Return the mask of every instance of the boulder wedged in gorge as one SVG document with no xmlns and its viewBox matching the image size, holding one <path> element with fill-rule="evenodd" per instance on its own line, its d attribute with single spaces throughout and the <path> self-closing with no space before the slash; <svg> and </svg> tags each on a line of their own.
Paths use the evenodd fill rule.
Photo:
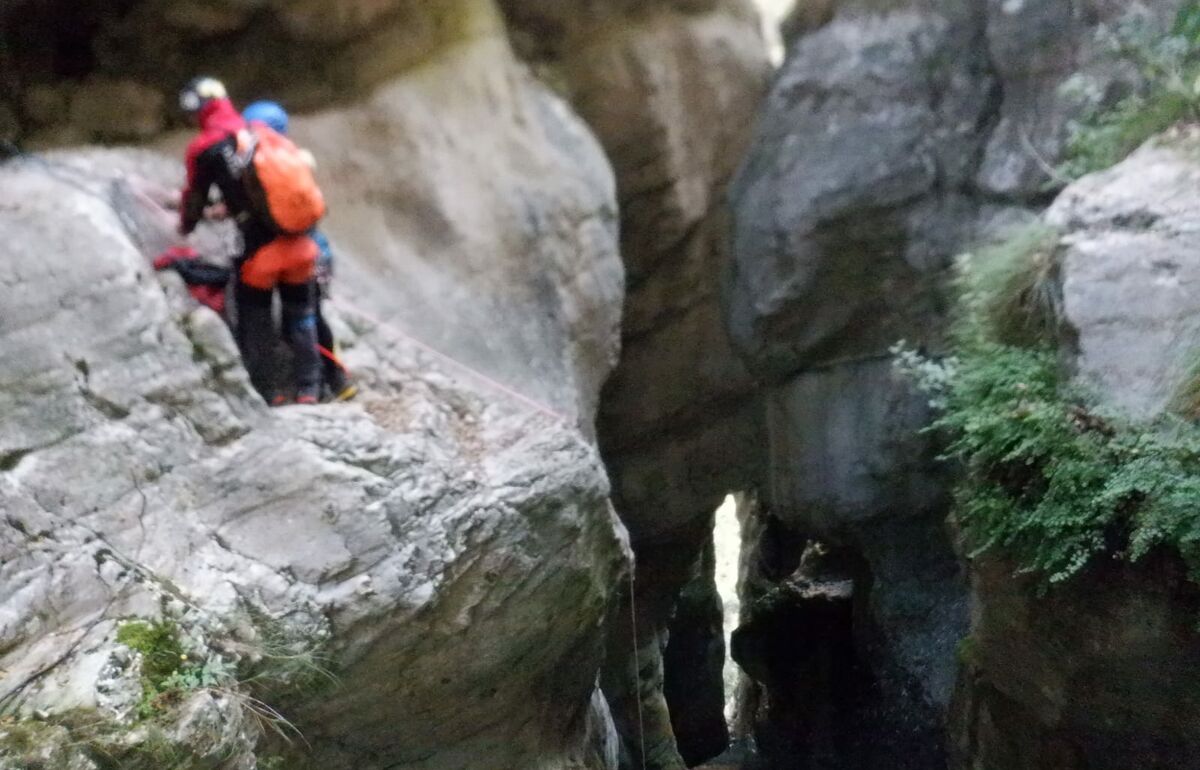
<svg viewBox="0 0 1200 770">
<path fill-rule="evenodd" d="M 178 182 L 179 167 L 152 152 L 88 151 L 9 161 L 0 167 L 0 225 L 10 246 L 0 270 L 0 510 L 0 651 L 0 703 L 23 721 L 0 724 L 0 764 L 43 756 L 89 770 L 98 751 L 134 767 L 165 745 L 196 768 L 254 769 L 257 739 L 273 725 L 304 734 L 296 766 L 328 768 L 477 768 L 580 768 L 612 770 L 616 757 L 607 705 L 595 690 L 610 605 L 629 563 L 622 528 L 612 513 L 605 472 L 587 436 L 595 393 L 615 351 L 621 282 L 612 218 L 612 182 L 602 155 L 569 111 L 517 68 L 500 39 L 424 69 L 426 80 L 393 83 L 365 105 L 298 125 L 340 192 L 371 155 L 325 151 L 324 131 L 382 130 L 419 106 L 436 116 L 437 79 L 490 69 L 491 78 L 445 108 L 445 131 L 410 129 L 411 179 L 394 188 L 364 173 L 364 200 L 351 200 L 329 222 L 342 269 L 337 287 L 347 357 L 366 391 L 357 404 L 269 410 L 250 389 L 228 332 L 212 312 L 194 307 L 173 275 L 155 276 L 145 257 L 171 238 L 139 192 Z M 437 340 L 439 349 L 487 371 L 489 362 L 460 341 L 490 334 L 497 348 L 519 343 L 553 365 L 539 366 L 550 408 L 541 411 L 448 363 L 407 337 L 423 335 L 388 303 L 415 302 L 429 285 L 414 254 L 451 261 L 482 288 L 526 293 L 517 307 L 455 308 L 467 292 L 443 295 L 440 320 L 462 324 Z M 136 722 L 143 657 L 115 640 L 125 622 L 165 618 L 176 627 L 192 657 L 238 664 L 236 671 L 167 705 L 152 729 Z M 529 178 L 480 162 L 458 167 L 459 184 L 478 181 L 479 194 L 463 203 L 431 176 L 478 134 L 481 108 L 491 116 L 488 151 L 529 168 Z M 429 215 L 419 226 L 391 222 L 392 251 L 381 254 L 370 208 L 421 204 Z M 256 682 L 252 673 L 280 658 L 305 658 L 318 686 L 300 688 L 290 675 Z M 536 378 L 529 368 L 489 373 L 517 392 Z M 465 223 L 430 234 L 429 220 Z"/>
<path fill-rule="evenodd" d="M 955 675 L 954 646 L 967 629 L 966 587 L 944 525 L 949 500 L 931 439 L 919 432 L 930 416 L 923 396 L 892 374 L 888 348 L 901 338 L 937 345 L 945 319 L 944 281 L 954 252 L 975 228 L 975 206 L 964 193 L 980 126 L 987 122 L 994 85 L 981 44 L 983 28 L 967 3 L 946 3 L 932 9 L 903 8 L 887 12 L 848 11 L 796 41 L 773 87 L 752 148 L 733 186 L 734 258 L 727 319 L 734 343 L 753 372 L 764 380 L 769 458 L 766 515 L 797 535 L 802 548 L 809 538 L 848 554 L 854 578 L 854 656 L 868 682 L 849 708 L 872 750 L 855 754 L 863 767 L 936 767 L 941 753 L 939 723 L 950 699 Z M 764 683 L 772 700 L 840 703 L 846 698 L 841 686 L 776 678 Z M 800 713 L 781 709 L 765 714 L 760 733 L 788 734 L 790 727 L 771 720 L 801 719 Z M 790 686 L 812 688 L 800 694 L 770 690 Z M 801 734 L 811 726 L 797 722 L 792 733 Z"/>
<path fill-rule="evenodd" d="M 982 50 L 978 20 L 963 9 L 953 16 L 906 9 L 872 16 L 839 18 L 797 42 L 773 86 L 754 143 L 734 185 L 734 272 L 729 291 L 729 327 L 735 344 L 756 373 L 777 382 L 803 370 L 881 354 L 900 337 L 924 339 L 937 335 L 939 280 L 972 220 L 972 206 L 959 191 L 971 175 L 968 163 L 989 110 L 989 95 L 995 85 Z"/>
</svg>

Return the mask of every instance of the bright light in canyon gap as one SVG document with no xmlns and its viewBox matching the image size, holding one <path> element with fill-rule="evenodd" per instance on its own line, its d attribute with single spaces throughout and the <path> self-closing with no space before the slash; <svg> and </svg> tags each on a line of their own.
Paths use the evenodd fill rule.
<svg viewBox="0 0 1200 770">
<path fill-rule="evenodd" d="M 741 527 L 737 516 L 738 504 L 736 496 L 731 493 L 716 512 L 714 536 L 716 563 L 715 578 L 718 592 L 722 600 L 724 609 L 724 628 L 726 647 L 726 656 L 723 674 L 724 678 L 726 703 L 725 712 L 727 721 L 732 721 L 739 669 L 729 654 L 731 635 L 738 624 L 740 607 L 737 588 L 741 547 Z"/>
</svg>

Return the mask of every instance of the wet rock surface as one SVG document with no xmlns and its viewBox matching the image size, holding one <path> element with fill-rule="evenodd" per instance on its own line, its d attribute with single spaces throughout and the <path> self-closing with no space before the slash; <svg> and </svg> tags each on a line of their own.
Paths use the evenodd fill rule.
<svg viewBox="0 0 1200 770">
<path fill-rule="evenodd" d="M 693 569 L 692 579 L 679 591 L 667 631 L 667 645 L 663 653 L 664 676 L 663 691 L 671 716 L 672 727 L 682 758 L 690 767 L 723 753 L 729 744 L 730 737 L 724 714 L 726 698 L 723 677 L 726 655 L 722 598 L 718 591 L 715 578 L 716 558 L 714 545 L 705 546 Z"/>
<path fill-rule="evenodd" d="M 825 686 L 787 695 L 785 682 L 804 677 L 772 676 L 773 703 L 808 704 L 794 709 L 764 706 L 757 734 L 771 760 L 796 766 L 892 767 L 905 752 L 881 748 L 873 757 L 850 752 L 854 737 L 818 747 L 824 734 L 803 711 L 825 708 L 843 715 L 838 722 L 864 730 L 859 736 L 906 735 L 912 767 L 940 764 L 936 715 L 947 708 L 954 677 L 953 646 L 966 630 L 966 589 L 943 524 L 948 504 L 933 447 L 918 432 L 929 416 L 923 397 L 892 376 L 887 348 L 902 337 L 937 346 L 944 319 L 944 283 L 952 255 L 975 227 L 973 204 L 962 193 L 971 173 L 969 158 L 993 106 L 989 95 L 996 86 L 979 44 L 984 27 L 968 6 L 952 4 L 936 11 L 902 9 L 879 15 L 847 13 L 795 42 L 770 97 L 755 143 L 735 185 L 734 274 L 729 293 L 731 335 L 751 368 L 767 381 L 767 419 L 770 453 L 767 510 L 784 528 L 856 554 L 863 566 L 842 639 L 864 686 L 852 697 L 828 675 Z"/>
<path fill-rule="evenodd" d="M 1036 588 L 1013 578 L 1012 565 L 996 561 L 978 561 L 973 570 L 973 586 L 980 600 L 971 638 L 963 647 L 963 668 L 950 731 L 956 768 L 1107 770 L 1139 766 L 1182 770 L 1193 765 L 1200 739 L 1200 700 L 1188 684 L 1200 671 L 1200 644 L 1196 641 L 1195 618 L 1200 606 L 1200 592 L 1174 556 L 1146 560 L 1135 568 L 1105 562 L 1079 576 L 1075 584 L 1058 588 L 1049 596 L 1039 597 Z"/>
</svg>

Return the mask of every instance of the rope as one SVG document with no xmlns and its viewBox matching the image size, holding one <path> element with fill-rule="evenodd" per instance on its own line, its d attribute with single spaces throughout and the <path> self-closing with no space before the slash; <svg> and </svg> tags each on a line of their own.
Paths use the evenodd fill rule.
<svg viewBox="0 0 1200 770">
<path fill-rule="evenodd" d="M 318 344 L 317 348 L 320 354 L 343 372 L 348 374 L 350 373 L 348 368 L 334 352 L 322 345 Z"/>
<path fill-rule="evenodd" d="M 383 321 L 356 308 L 348 308 L 335 301 L 334 302 L 351 314 L 360 316 L 375 326 L 389 330 L 412 345 L 457 370 L 536 411 L 568 424 L 572 421 L 556 410 L 531 398 L 442 352 L 407 333 L 395 324 Z"/>
<path fill-rule="evenodd" d="M 629 584 L 630 588 L 630 599 L 631 625 L 633 648 L 635 698 L 637 709 L 641 763 L 641 769 L 646 770 L 645 728 L 644 722 L 641 687 L 641 673 L 637 624 L 635 589 L 635 576 L 631 573 Z"/>
</svg>

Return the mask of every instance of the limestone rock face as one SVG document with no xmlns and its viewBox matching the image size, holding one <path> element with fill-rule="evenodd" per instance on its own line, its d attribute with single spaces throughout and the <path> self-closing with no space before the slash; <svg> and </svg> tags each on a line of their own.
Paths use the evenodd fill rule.
<svg viewBox="0 0 1200 770">
<path fill-rule="evenodd" d="M 518 51 L 559 81 L 575 107 L 599 138 L 616 172 L 621 218 L 621 237 L 628 287 L 622 329 L 622 361 L 607 388 L 600 418 L 601 445 L 614 477 L 621 512 L 637 541 L 667 541 L 712 511 L 748 464 L 706 442 L 683 436 L 710 422 L 715 406 L 733 412 L 753 389 L 744 368 L 730 350 L 721 323 L 719 281 L 727 263 L 725 190 L 751 133 L 767 75 L 766 53 L 753 4 L 739 0 L 700 2 L 672 0 L 650 3 L 532 3 L 510 0 L 503 5 Z M 684 452 L 690 461 L 709 466 L 731 465 L 730 472 L 708 484 L 675 486 L 675 469 L 663 472 L 672 488 L 652 492 L 639 483 L 639 460 L 662 467 L 666 453 Z"/>
<path fill-rule="evenodd" d="M 1184 685 L 1200 667 L 1200 646 L 1193 628 L 1200 592 L 1176 557 L 1159 553 L 1136 564 L 1101 562 L 1042 597 L 1033 586 L 1013 577 L 1013 566 L 991 557 L 971 562 L 975 609 L 952 726 L 957 767 L 1109 769 L 1138 765 L 1182 769 L 1194 763 L 1200 732 L 1200 700 Z M 1135 420 L 1151 420 L 1163 414 L 1195 371 L 1200 305 L 1196 297 L 1198 272 L 1196 183 L 1200 176 L 1194 137 L 1174 135 L 1154 141 L 1117 166 L 1068 186 L 1044 217 L 1063 232 L 1059 254 L 1065 358 L 1078 383 L 1107 408 Z"/>
<path fill-rule="evenodd" d="M 562 106 L 522 74 L 500 41 L 465 54 L 461 66 L 492 75 L 446 108 L 441 132 L 412 125 L 408 178 L 395 188 L 361 171 L 377 158 L 350 143 L 341 154 L 322 142 L 347 125 L 388 137 L 397 113 L 436 112 L 439 77 L 469 76 L 436 67 L 354 111 L 315 117 L 299 129 L 323 160 L 335 201 L 349 175 L 361 173 L 364 193 L 332 219 L 347 357 L 367 391 L 358 404 L 268 411 L 250 388 L 224 324 L 208 310 L 193 308 L 173 276 L 155 277 L 145 258 L 171 238 L 145 209 L 144 190 L 177 182 L 178 167 L 153 154 L 90 151 L 0 165 L 0 227 L 12 241 L 0 271 L 0 507 L 6 514 L 0 529 L 0 705 L 51 714 L 48 731 L 79 741 L 63 714 L 84 708 L 122 724 L 139 699 L 138 659 L 114 639 L 121 619 L 168 616 L 208 651 L 246 662 L 271 657 L 280 638 L 313 654 L 338 680 L 319 690 L 263 693 L 247 682 L 230 683 L 231 714 L 192 719 L 183 707 L 171 714 L 182 724 L 229 726 L 252 691 L 285 714 L 311 743 L 313 768 L 475 768 L 483 755 L 491 768 L 613 769 L 616 757 L 607 705 L 595 694 L 605 618 L 629 557 L 597 454 L 580 429 L 615 350 L 622 275 L 610 220 L 612 183 L 600 152 Z M 440 295 L 437 321 L 460 326 L 438 340 L 443 351 L 469 358 L 463 338 L 485 338 L 497 351 L 523 344 L 561 418 L 504 393 L 415 343 L 393 322 L 436 281 L 415 253 L 491 295 L 481 310 L 462 302 L 468 291 Z M 198 758 L 197 768 L 252 769 L 258 728 L 218 730 L 220 763 Z M 455 209 L 446 208 L 454 192 L 431 179 L 487 121 L 489 143 L 458 166 L 458 183 L 479 193 Z M 391 201 L 419 208 L 420 226 L 388 219 Z M 528 178 L 482 162 L 490 152 L 529 169 Z M 504 383 L 516 393 L 535 376 L 522 368 Z M 503 190 L 489 177 L 507 173 L 513 187 Z M 186 745 L 199 727 L 170 740 Z"/>
<path fill-rule="evenodd" d="M 733 191 L 737 215 L 734 232 L 735 274 L 731 285 L 729 323 L 735 343 L 755 370 L 778 380 L 802 369 L 882 352 L 900 336 L 930 337 L 929 325 L 937 323 L 937 278 L 969 217 L 969 207 L 956 191 L 971 173 L 967 164 L 993 83 L 978 45 L 979 25 L 965 10 L 953 15 L 898 11 L 877 16 L 840 18 L 797 43 L 772 90 L 756 140 Z"/>
<path fill-rule="evenodd" d="M 668 643 L 664 653 L 664 671 L 663 692 L 670 710 L 672 726 L 683 758 L 689 767 L 723 753 L 729 745 L 730 736 L 724 713 L 726 697 L 722 672 L 726 661 L 723 604 L 715 580 L 716 560 L 714 544 L 710 543 L 704 549 L 691 579 L 679 593 L 668 631 Z"/>
<path fill-rule="evenodd" d="M 972 175 L 971 160 L 995 83 L 979 44 L 983 28 L 968 3 L 942 3 L 934 10 L 899 9 L 885 13 L 846 12 L 795 43 L 771 93 L 753 148 L 734 185 L 734 273 L 729 290 L 729 327 L 735 343 L 752 369 L 769 382 L 766 392 L 770 461 L 766 511 L 804 543 L 811 538 L 852 554 L 855 656 L 874 683 L 863 688 L 858 706 L 829 706 L 857 724 L 871 723 L 873 752 L 841 753 L 846 767 L 927 767 L 939 763 L 938 723 L 950 700 L 954 677 L 954 645 L 967 629 L 966 589 L 943 525 L 948 503 L 929 439 L 918 432 L 929 416 L 923 397 L 892 376 L 887 348 L 902 337 L 936 345 L 944 322 L 942 283 L 955 248 L 975 229 L 974 205 L 962 191 Z M 774 710 L 759 734 L 787 734 L 790 727 L 771 720 L 800 719 L 793 732 L 812 730 L 807 711 L 846 701 L 839 684 L 830 691 L 773 696 L 811 704 L 802 711 Z M 805 750 L 773 740 L 786 753 Z"/>
<path fill-rule="evenodd" d="M 1195 256 L 1200 243 L 1195 232 L 1200 167 L 1190 153 L 1195 139 L 1175 136 L 1147 146 L 1115 168 L 1086 178 L 1067 188 L 1047 213 L 1045 219 L 1064 233 L 1061 260 L 1064 320 L 1071 330 L 1069 342 L 1079 382 L 1104 401 L 1134 419 L 1151 419 L 1164 412 L 1194 372 L 1200 337 L 1200 262 Z"/>
<path fill-rule="evenodd" d="M 640 692 L 630 693 L 633 643 L 628 612 L 620 613 L 613 644 L 607 690 L 632 756 L 638 756 L 638 697 L 647 738 L 647 767 L 682 769 L 661 694 L 660 650 L 676 594 L 688 579 L 711 528 L 712 514 L 727 492 L 754 488 L 763 462 L 760 422 L 752 380 L 732 350 L 723 327 L 719 285 L 728 263 L 726 188 L 749 138 L 766 82 L 767 54 L 755 8 L 748 0 L 665 0 L 614 3 L 501 1 L 516 50 L 549 82 L 558 86 L 597 135 L 616 171 L 627 292 L 622 329 L 622 359 L 603 394 L 598 428 L 601 448 L 614 483 L 614 501 L 638 551 L 638 637 L 643 675 Z M 682 682 L 704 677 L 717 688 L 716 667 L 674 673 Z M 684 752 L 695 758 L 707 752 L 703 736 L 698 749 Z M 697 721 L 722 719 L 711 710 Z"/>
<path fill-rule="evenodd" d="M 1055 589 L 1049 597 L 1038 598 L 1035 588 L 1013 578 L 1011 564 L 984 560 L 973 565 L 972 583 L 979 600 L 970 642 L 964 647 L 964 665 L 951 727 L 955 767 L 1003 770 L 1108 770 L 1144 766 L 1183 770 L 1193 765 L 1200 746 L 1200 700 L 1187 683 L 1200 673 L 1200 645 L 1196 642 L 1194 617 L 1200 606 L 1200 593 L 1176 559 L 1153 558 L 1133 569 L 1113 564 L 1099 564 L 1070 585 Z"/>
</svg>

